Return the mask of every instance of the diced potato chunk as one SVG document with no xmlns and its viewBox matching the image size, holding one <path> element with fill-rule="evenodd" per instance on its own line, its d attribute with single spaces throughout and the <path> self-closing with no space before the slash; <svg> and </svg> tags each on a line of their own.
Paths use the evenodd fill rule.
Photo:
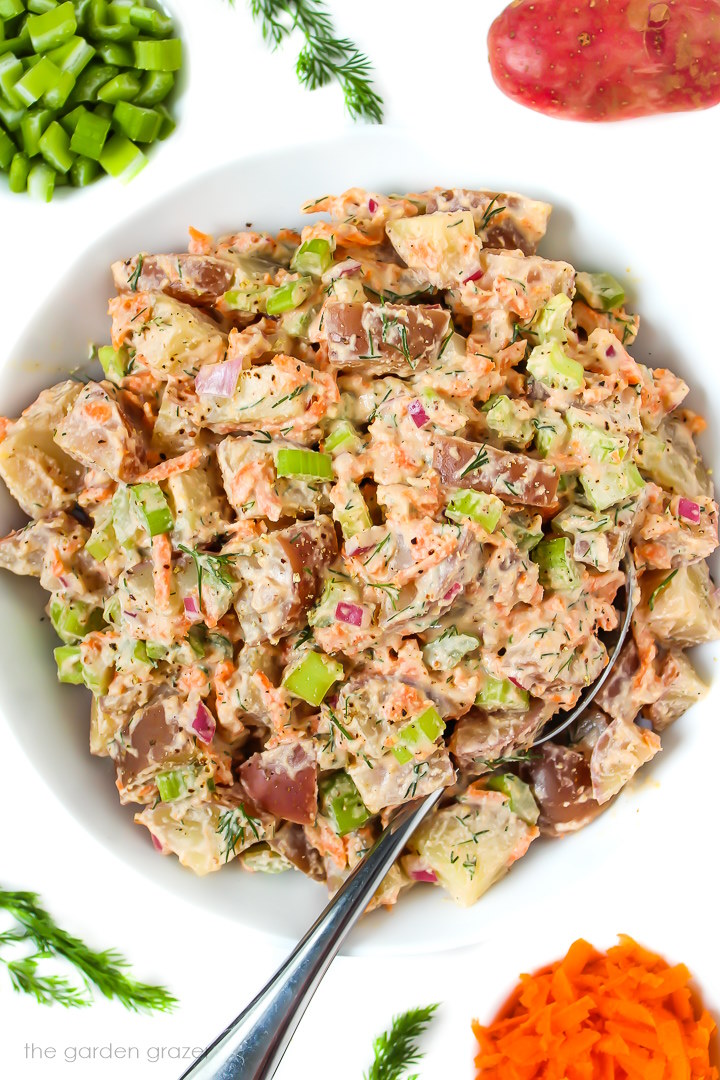
<svg viewBox="0 0 720 1080">
<path fill-rule="evenodd" d="M 176 538 L 187 545 L 194 546 L 209 542 L 217 535 L 224 532 L 229 522 L 229 511 L 223 495 L 219 479 L 210 467 L 193 469 L 170 477 L 166 483 L 170 506 L 175 521 L 174 534 Z"/>
<path fill-rule="evenodd" d="M 648 606 L 645 615 L 650 630 L 664 644 L 675 647 L 694 645 L 718 639 L 720 635 L 720 612 L 717 601 L 713 596 L 713 586 L 707 564 L 702 561 L 686 566 L 680 567 L 668 574 L 664 571 L 646 574 L 643 578 L 643 599 Z"/>
<path fill-rule="evenodd" d="M 42 392 L 34 403 L 15 421 L 10 424 L 5 438 L 0 444 L 0 473 L 12 496 L 29 516 L 37 518 L 50 511 L 58 510 L 71 505 L 81 484 L 84 471 L 80 465 L 61 449 L 53 439 L 53 435 L 81 390 L 81 384 L 70 379 Z"/>
<path fill-rule="evenodd" d="M 387 234 L 395 250 L 409 267 L 420 272 L 432 284 L 439 288 L 448 288 L 456 285 L 476 269 L 482 242 L 476 235 L 472 212 L 467 210 L 451 213 L 440 212 L 399 219 L 388 223 L 386 227 Z"/>
<path fill-rule="evenodd" d="M 86 467 L 100 469 L 117 481 L 131 480 L 142 472 L 145 460 L 145 450 L 140 433 L 126 416 L 117 399 L 101 384 L 90 382 L 79 393 L 55 435 L 55 441 L 61 448 Z"/>
<path fill-rule="evenodd" d="M 538 834 L 537 828 L 529 826 L 510 810 L 508 798 L 498 792 L 484 792 L 481 801 L 470 803 L 456 802 L 440 810 L 423 823 L 414 835 L 409 846 L 421 855 L 425 864 L 436 874 L 440 882 L 460 906 L 466 907 L 474 904 L 487 889 L 506 873 L 511 864 L 525 853 L 530 843 Z"/>
<path fill-rule="evenodd" d="M 227 345 L 227 338 L 214 321 L 197 309 L 162 294 L 154 294 L 151 309 L 139 318 L 134 326 L 130 344 L 137 349 L 137 362 L 162 377 L 194 377 L 204 364 L 217 363 L 223 359 Z"/>
</svg>

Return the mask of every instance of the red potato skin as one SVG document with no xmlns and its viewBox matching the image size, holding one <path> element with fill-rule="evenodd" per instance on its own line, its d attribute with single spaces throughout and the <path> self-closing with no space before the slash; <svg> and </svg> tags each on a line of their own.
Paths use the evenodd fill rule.
<svg viewBox="0 0 720 1080">
<path fill-rule="evenodd" d="M 299 824 L 313 824 L 317 814 L 317 770 L 314 760 L 308 756 L 300 745 L 292 747 L 289 754 L 275 750 L 265 751 L 254 755 L 240 767 L 241 783 L 256 806 L 278 818 Z"/>
<path fill-rule="evenodd" d="M 490 69 L 497 86 L 514 101 L 551 116 L 584 121 L 610 121 L 660 113 L 708 108 L 720 102 L 720 0 L 514 0 L 492 24 L 488 37 Z"/>
</svg>

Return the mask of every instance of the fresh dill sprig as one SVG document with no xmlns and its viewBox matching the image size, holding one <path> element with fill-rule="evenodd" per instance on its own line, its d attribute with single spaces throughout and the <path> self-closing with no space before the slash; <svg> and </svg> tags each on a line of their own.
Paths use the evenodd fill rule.
<svg viewBox="0 0 720 1080">
<path fill-rule="evenodd" d="M 226 568 L 231 566 L 234 560 L 240 557 L 243 553 L 219 553 L 203 552 L 195 548 L 190 548 L 182 544 L 178 544 L 178 549 L 191 557 L 195 566 L 198 589 L 198 605 L 202 613 L 202 595 L 203 577 L 206 572 L 224 587 L 232 590 L 237 583 L 229 574 Z"/>
<path fill-rule="evenodd" d="M 237 854 L 237 844 L 245 844 L 246 827 L 250 828 L 257 842 L 260 838 L 258 827 L 261 823 L 259 819 L 254 818 L 246 810 L 242 802 L 237 809 L 232 809 L 220 814 L 218 826 L 216 832 L 222 836 L 225 842 L 225 847 L 223 853 L 225 857 L 224 861 L 227 863 L 231 855 Z"/>
<path fill-rule="evenodd" d="M 459 475 L 459 478 L 462 478 L 471 472 L 483 467 L 489 461 L 489 456 L 484 443 L 475 458 L 469 462 L 467 466 L 463 469 Z"/>
<path fill-rule="evenodd" d="M 171 1011 L 178 1002 L 164 987 L 141 983 L 133 979 L 124 971 L 129 965 L 116 950 L 93 951 L 79 939 L 59 927 L 40 903 L 37 894 L 30 892 L 0 890 L 0 909 L 5 911 L 16 921 L 17 927 L 0 934 L 0 947 L 28 944 L 36 950 L 28 956 L 14 958 L 0 955 L 0 962 L 5 963 L 14 990 L 32 995 L 39 1004 L 47 1005 L 55 1003 L 68 1007 L 83 1007 L 92 1004 L 91 987 L 95 987 L 107 998 L 116 999 L 130 1011 Z M 43 973 L 41 964 L 54 958 L 66 961 L 80 974 L 83 986 L 76 986 L 63 976 Z"/>
<path fill-rule="evenodd" d="M 331 16 L 322 0 L 250 0 L 251 15 L 260 25 L 263 40 L 274 51 L 297 29 L 303 36 L 304 42 L 296 63 L 296 72 L 301 85 L 310 90 L 325 86 L 334 80 L 342 87 L 347 110 L 351 118 L 381 123 L 383 119 L 383 101 L 372 85 L 372 68 L 368 59 L 350 39 L 338 37 Z"/>
<path fill-rule="evenodd" d="M 432 1019 L 439 1005 L 433 1004 L 428 1006 L 409 1010 L 393 1019 L 391 1027 L 377 1038 L 373 1042 L 374 1060 L 369 1070 L 365 1075 L 364 1080 L 399 1080 L 410 1068 L 421 1060 L 422 1054 L 416 1041 L 423 1033 Z"/>
</svg>

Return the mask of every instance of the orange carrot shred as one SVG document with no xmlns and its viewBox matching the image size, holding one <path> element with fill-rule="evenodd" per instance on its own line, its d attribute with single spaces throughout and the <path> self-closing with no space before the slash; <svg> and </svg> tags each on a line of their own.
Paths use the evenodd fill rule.
<svg viewBox="0 0 720 1080">
<path fill-rule="evenodd" d="M 710 1042 L 717 1025 L 708 1012 L 701 1009 L 689 988 L 690 974 L 684 964 L 670 965 L 660 956 L 621 934 L 618 945 L 601 954 L 583 939 L 575 942 L 561 960 L 530 975 L 524 974 L 490 1025 L 472 1024 L 479 1050 L 475 1059 L 478 1080 L 720 1080 L 719 1070 L 710 1063 Z"/>
</svg>

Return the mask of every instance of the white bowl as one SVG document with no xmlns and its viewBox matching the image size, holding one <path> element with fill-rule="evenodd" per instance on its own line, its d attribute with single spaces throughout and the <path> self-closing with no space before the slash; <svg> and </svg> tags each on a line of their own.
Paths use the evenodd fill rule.
<svg viewBox="0 0 720 1080">
<path fill-rule="evenodd" d="M 704 121 L 693 116 L 610 126 L 562 124 L 519 109 L 483 118 L 482 147 L 470 138 L 400 134 L 387 129 L 365 129 L 341 139 L 233 163 L 191 182 L 112 230 L 83 255 L 54 290 L 10 357 L 0 366 L 0 413 L 15 416 L 40 390 L 84 362 L 90 342 L 108 340 L 107 300 L 112 293 L 109 263 L 140 250 L 184 250 L 188 224 L 215 234 L 252 223 L 262 230 L 298 224 L 303 201 L 358 184 L 379 191 L 418 190 L 438 183 L 515 190 L 550 201 L 556 206 L 542 254 L 569 259 L 579 269 L 609 269 L 624 283 L 642 322 L 635 355 L 655 366 L 670 366 L 691 384 L 690 404 L 709 415 L 718 413 L 720 383 L 712 362 L 716 315 L 709 299 L 719 236 L 708 236 L 703 220 L 714 204 L 712 153 L 697 136 Z M 0 676 L 0 709 L 38 774 L 70 811 L 119 858 L 198 905 L 232 917 L 245 927 L 296 940 L 325 905 L 325 889 L 296 874 L 270 876 L 242 874 L 233 865 L 202 880 L 154 851 L 146 831 L 131 824 L 133 810 L 119 806 L 111 763 L 91 757 L 87 748 L 90 694 L 57 684 L 51 650 L 57 641 L 42 612 L 46 597 L 36 582 L 2 575 L 0 623 L 5 629 Z M 452 947 L 479 940 L 502 923 L 527 926 L 532 895 L 561 895 L 565 884 L 585 877 L 605 859 L 612 888 L 612 851 L 626 842 L 639 809 L 665 817 L 686 789 L 688 771 L 709 758 L 709 719 L 719 694 L 715 690 L 664 738 L 668 749 L 642 772 L 654 782 L 632 784 L 612 808 L 585 831 L 559 842 L 538 842 L 510 874 L 471 910 L 456 909 L 437 888 L 417 887 L 392 913 L 378 912 L 365 919 L 353 938 L 353 949 L 400 952 Z M 693 787 L 693 820 L 715 818 L 711 783 Z M 0 528 L 4 534 L 23 520 L 4 489 L 0 494 Z M 718 462 L 718 432 L 713 424 L 701 442 L 706 461 Z M 716 649 L 707 645 L 693 657 L 707 678 Z M 657 844 L 657 858 L 664 858 L 666 837 L 645 828 L 643 844 Z M 640 145 L 632 171 L 625 165 L 625 148 Z M 662 149 L 671 138 L 673 155 Z"/>
</svg>

